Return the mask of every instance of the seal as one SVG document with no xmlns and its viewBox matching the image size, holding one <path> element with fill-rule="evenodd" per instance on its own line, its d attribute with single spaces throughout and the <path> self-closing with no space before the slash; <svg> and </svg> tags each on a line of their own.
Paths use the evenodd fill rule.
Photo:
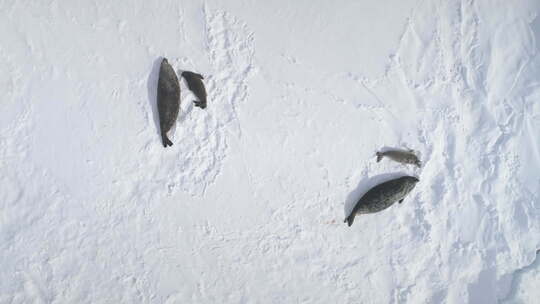
<svg viewBox="0 0 540 304">
<path fill-rule="evenodd" d="M 189 89 L 194 93 L 199 100 L 194 102 L 196 106 L 205 109 L 207 105 L 207 95 L 204 84 L 202 81 L 205 78 L 201 75 L 193 72 L 188 71 L 184 71 L 181 75 L 186 81 Z"/>
<path fill-rule="evenodd" d="M 349 216 L 344 220 L 350 227 L 352 224 L 356 215 L 357 214 L 366 214 L 379 212 L 389 207 L 397 201 L 401 203 L 406 195 L 414 188 L 419 179 L 412 176 L 404 176 L 399 178 L 384 182 L 372 188 L 365 193 L 356 204 Z"/>
<path fill-rule="evenodd" d="M 178 116 L 180 105 L 180 87 L 177 75 L 174 70 L 168 62 L 166 58 L 164 58 L 161 63 L 160 67 L 158 83 L 157 102 L 162 140 L 163 146 L 165 147 L 173 145 L 166 133 L 172 128 Z"/>
<path fill-rule="evenodd" d="M 391 150 L 387 151 L 381 152 L 376 152 L 377 160 L 378 163 L 385 156 L 397 162 L 405 164 L 413 164 L 419 166 L 417 167 L 421 167 L 421 163 L 417 156 L 415 155 L 413 150 L 403 151 L 405 150 Z"/>
</svg>

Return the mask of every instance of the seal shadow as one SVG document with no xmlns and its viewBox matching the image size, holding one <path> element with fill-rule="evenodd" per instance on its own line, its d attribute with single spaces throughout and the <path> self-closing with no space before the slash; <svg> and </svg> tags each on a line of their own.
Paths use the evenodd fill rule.
<svg viewBox="0 0 540 304">
<path fill-rule="evenodd" d="M 157 106 L 157 90 L 159 75 L 160 66 L 162 61 L 163 57 L 160 56 L 153 62 L 152 66 L 151 71 L 148 78 L 147 85 L 148 101 L 152 110 L 153 118 L 157 134 L 160 135 L 161 133 L 159 121 L 159 114 Z"/>
<path fill-rule="evenodd" d="M 350 214 L 361 197 L 368 191 L 375 186 L 381 183 L 397 178 L 408 175 L 410 175 L 405 172 L 400 171 L 398 172 L 381 174 L 360 180 L 357 186 L 347 197 L 344 206 L 345 218 Z"/>
</svg>

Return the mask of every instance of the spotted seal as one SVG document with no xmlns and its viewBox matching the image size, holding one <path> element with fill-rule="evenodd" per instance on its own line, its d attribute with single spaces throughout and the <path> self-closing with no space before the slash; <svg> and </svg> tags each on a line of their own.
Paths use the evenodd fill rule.
<svg viewBox="0 0 540 304">
<path fill-rule="evenodd" d="M 168 62 L 166 58 L 164 58 L 161 63 L 160 67 L 158 84 L 157 99 L 157 104 L 158 108 L 162 141 L 164 147 L 171 146 L 173 145 L 166 133 L 172 128 L 178 116 L 180 105 L 180 87 L 177 75 L 174 70 Z"/>
<path fill-rule="evenodd" d="M 196 106 L 205 109 L 207 105 L 207 95 L 204 84 L 202 81 L 205 78 L 201 75 L 193 72 L 188 71 L 184 71 L 181 75 L 186 81 L 189 89 L 194 93 L 199 100 L 194 102 Z"/>
<path fill-rule="evenodd" d="M 387 151 L 381 152 L 376 152 L 377 160 L 378 163 L 383 157 L 387 157 L 397 162 L 405 164 L 413 164 L 419 166 L 417 167 L 421 167 L 421 163 L 417 156 L 415 155 L 413 150 L 403 151 L 405 150 L 391 150 Z"/>
<path fill-rule="evenodd" d="M 397 201 L 401 203 L 406 195 L 414 188 L 419 179 L 412 176 L 404 176 L 380 184 L 372 188 L 364 194 L 356 204 L 349 216 L 344 220 L 350 227 L 352 224 L 357 213 L 358 214 L 362 214 L 375 213 L 383 210 L 389 207 Z"/>
</svg>

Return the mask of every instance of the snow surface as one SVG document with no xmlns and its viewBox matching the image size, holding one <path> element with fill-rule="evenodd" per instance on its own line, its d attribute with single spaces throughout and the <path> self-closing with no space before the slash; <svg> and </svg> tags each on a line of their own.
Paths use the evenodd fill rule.
<svg viewBox="0 0 540 304">
<path fill-rule="evenodd" d="M 540 266 L 535 257 L 540 241 L 540 1 L 467 0 L 459 1 L 398 0 L 386 1 L 223 1 L 65 1 L 0 0 L 0 264 L 0 303 L 497 303 L 534 303 L 538 296 Z M 160 141 L 155 100 L 159 59 L 164 55 L 178 72 L 189 69 L 205 75 L 209 102 L 206 111 L 193 107 L 194 96 L 182 84 L 182 105 L 171 148 L 164 149 Z M 342 220 L 366 188 L 396 174 L 416 174 L 421 180 L 405 201 L 377 214 L 358 216 L 350 228 Z M 421 154 L 422 169 L 385 160 L 375 163 L 375 152 L 383 147 L 409 147 Z"/>
</svg>

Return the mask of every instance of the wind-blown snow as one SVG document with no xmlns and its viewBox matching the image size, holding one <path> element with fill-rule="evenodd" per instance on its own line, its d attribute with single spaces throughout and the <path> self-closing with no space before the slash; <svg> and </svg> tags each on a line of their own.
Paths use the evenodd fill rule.
<svg viewBox="0 0 540 304">
<path fill-rule="evenodd" d="M 511 291 L 507 294 L 506 298 L 501 301 L 503 303 L 535 303 L 540 297 L 540 291 L 537 287 L 540 280 L 540 257 L 540 250 L 537 250 L 535 262 L 527 266 L 514 272 L 514 276 Z"/>
<path fill-rule="evenodd" d="M 222 1 L 5 1 L 0 3 L 0 195 L 0 303 L 496 303 L 531 303 L 538 298 L 538 260 L 533 264 L 540 241 L 540 1 Z M 194 97 L 183 82 L 181 112 L 172 137 L 174 146 L 164 149 L 160 141 L 155 97 L 159 61 L 166 56 L 179 75 L 185 69 L 204 74 L 209 106 L 205 111 L 193 106 Z M 358 215 L 352 228 L 343 223 L 346 214 L 369 187 L 398 174 L 416 174 L 421 180 L 405 201 L 375 215 Z M 423 163 L 421 169 L 384 160 L 376 164 L 375 152 L 384 147 L 415 148 Z"/>
</svg>

